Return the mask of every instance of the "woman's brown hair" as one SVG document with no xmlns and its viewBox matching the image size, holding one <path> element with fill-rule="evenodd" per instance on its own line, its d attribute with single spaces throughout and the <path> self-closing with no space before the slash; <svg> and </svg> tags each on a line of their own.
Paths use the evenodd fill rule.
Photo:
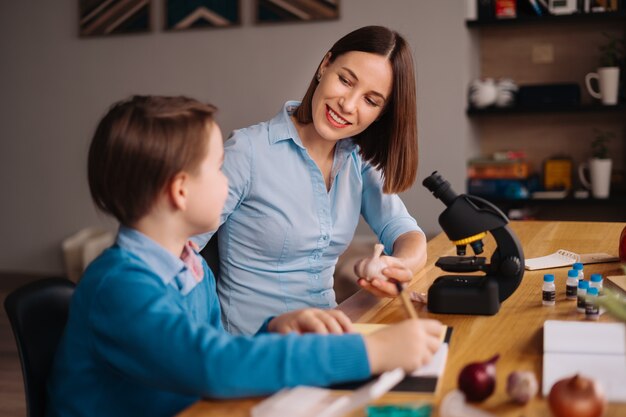
<svg viewBox="0 0 626 417">
<path fill-rule="evenodd" d="M 391 95 L 380 117 L 361 133 L 353 138 L 360 147 L 362 157 L 382 172 L 384 182 L 383 189 L 384 193 L 397 193 L 409 189 L 415 181 L 417 173 L 418 157 L 416 92 L 413 59 L 407 42 L 396 32 L 382 26 L 367 26 L 356 30 L 339 39 L 329 51 L 331 63 L 340 55 L 354 51 L 365 52 L 387 57 L 391 64 L 393 72 L 393 83 Z M 312 98 L 318 83 L 316 76 L 319 66 L 300 105 L 294 114 L 299 123 L 307 124 L 312 122 Z"/>
<path fill-rule="evenodd" d="M 96 206 L 115 217 L 122 224 L 130 226 L 150 211 L 158 195 L 177 173 L 182 171 L 195 172 L 204 157 L 208 147 L 206 138 L 208 125 L 213 119 L 216 107 L 184 97 L 135 96 L 114 104 L 99 123 L 90 146 L 88 158 L 88 178 L 91 195 Z"/>
</svg>

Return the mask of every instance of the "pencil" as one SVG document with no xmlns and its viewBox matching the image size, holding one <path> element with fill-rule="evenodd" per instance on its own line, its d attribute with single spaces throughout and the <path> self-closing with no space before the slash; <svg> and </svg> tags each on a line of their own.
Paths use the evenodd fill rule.
<svg viewBox="0 0 626 417">
<path fill-rule="evenodd" d="M 418 316 L 412 303 L 406 291 L 404 291 L 404 285 L 400 282 L 396 281 L 396 287 L 408 317 L 412 319 L 418 319 Z"/>
</svg>

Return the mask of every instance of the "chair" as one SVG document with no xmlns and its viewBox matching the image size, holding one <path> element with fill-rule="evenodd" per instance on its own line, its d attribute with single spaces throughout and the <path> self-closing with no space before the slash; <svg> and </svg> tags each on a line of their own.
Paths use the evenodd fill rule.
<svg viewBox="0 0 626 417">
<path fill-rule="evenodd" d="M 46 383 L 58 344 L 67 320 L 70 300 L 74 291 L 75 283 L 63 278 L 47 278 L 27 284 L 15 290 L 8 295 L 4 304 L 16 341 L 21 364 L 24 382 L 28 417 L 43 417 L 45 412 L 46 388 Z"/>
<path fill-rule="evenodd" d="M 219 278 L 219 268 L 220 270 L 218 243 L 218 232 L 216 232 L 209 241 L 200 252 L 200 254 L 205 260 L 215 276 L 216 282 Z"/>
</svg>

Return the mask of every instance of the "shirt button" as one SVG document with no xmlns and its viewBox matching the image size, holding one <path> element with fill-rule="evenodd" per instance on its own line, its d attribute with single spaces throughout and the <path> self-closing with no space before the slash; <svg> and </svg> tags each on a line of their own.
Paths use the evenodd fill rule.
<svg viewBox="0 0 626 417">
<path fill-rule="evenodd" d="M 315 274 L 314 277 L 315 280 L 318 280 L 319 279 L 319 275 L 317 274 Z"/>
<path fill-rule="evenodd" d="M 323 240 L 328 240 L 328 235 L 324 234 L 322 237 Z"/>
</svg>

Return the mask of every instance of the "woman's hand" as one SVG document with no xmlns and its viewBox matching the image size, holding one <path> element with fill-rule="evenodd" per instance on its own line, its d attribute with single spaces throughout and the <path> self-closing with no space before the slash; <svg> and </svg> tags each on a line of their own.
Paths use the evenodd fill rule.
<svg viewBox="0 0 626 417">
<path fill-rule="evenodd" d="M 391 256 L 382 256 L 381 259 L 388 265 L 382 271 L 383 275 L 387 278 L 387 282 L 376 278 L 369 281 L 359 276 L 358 285 L 362 288 L 379 297 L 394 297 L 398 295 L 396 284 L 396 282 L 407 283 L 412 279 L 413 273 L 405 264 L 402 260 Z M 366 258 L 358 261 L 355 265 L 355 272 L 359 264 L 370 259 Z"/>
<path fill-rule="evenodd" d="M 337 310 L 324 310 L 312 308 L 307 308 L 286 313 L 276 317 L 270 321 L 267 328 L 269 332 L 283 333 L 284 334 L 293 332 L 298 333 L 340 334 L 352 332 L 353 328 L 351 320 L 341 311 Z"/>
</svg>

